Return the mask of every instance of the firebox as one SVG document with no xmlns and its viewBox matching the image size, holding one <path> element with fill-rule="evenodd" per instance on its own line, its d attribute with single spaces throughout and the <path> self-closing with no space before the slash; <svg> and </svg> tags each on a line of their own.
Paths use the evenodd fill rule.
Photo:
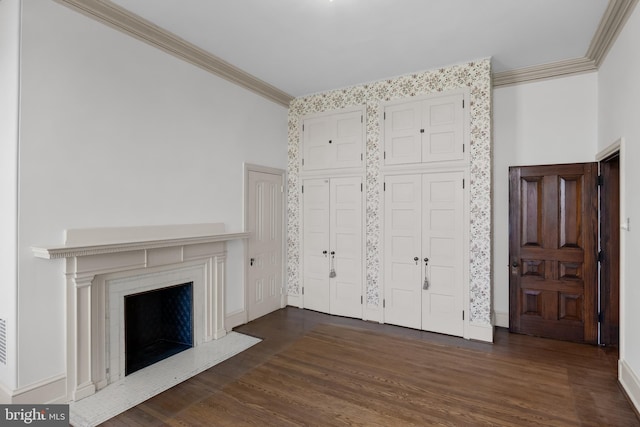
<svg viewBox="0 0 640 427">
<path fill-rule="evenodd" d="M 124 301 L 125 325 L 125 375 L 128 375 L 187 349 L 193 347 L 193 282 L 125 296 Z"/>
</svg>

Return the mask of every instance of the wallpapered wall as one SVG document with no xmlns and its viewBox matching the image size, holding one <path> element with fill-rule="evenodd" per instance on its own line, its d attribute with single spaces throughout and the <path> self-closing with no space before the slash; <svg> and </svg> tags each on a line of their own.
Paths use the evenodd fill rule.
<svg viewBox="0 0 640 427">
<path fill-rule="evenodd" d="M 380 198 L 380 163 L 383 141 L 380 117 L 381 102 L 464 88 L 469 88 L 470 94 L 470 299 L 470 321 L 479 324 L 490 324 L 491 319 L 491 87 L 490 58 L 463 64 L 394 78 L 294 99 L 290 104 L 288 120 L 288 221 L 287 240 L 288 262 L 288 295 L 298 296 L 300 292 L 300 214 L 299 210 L 301 199 L 299 173 L 300 120 L 304 115 L 355 106 L 366 105 L 366 299 L 367 308 L 380 307 L 382 291 L 380 276 L 381 267 L 380 240 L 382 204 Z"/>
</svg>

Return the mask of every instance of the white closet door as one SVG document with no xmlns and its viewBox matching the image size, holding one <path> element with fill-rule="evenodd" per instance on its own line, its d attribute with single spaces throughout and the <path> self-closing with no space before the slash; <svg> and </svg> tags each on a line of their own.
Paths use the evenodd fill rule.
<svg viewBox="0 0 640 427">
<path fill-rule="evenodd" d="M 303 170 L 313 170 L 326 169 L 333 159 L 335 150 L 329 142 L 333 137 L 335 124 L 333 119 L 329 116 L 323 116 L 321 117 L 311 118 L 304 120 L 303 127 Z"/>
<path fill-rule="evenodd" d="M 335 115 L 334 131 L 334 135 L 332 135 L 331 144 L 333 152 L 333 162 L 327 167 L 337 168 L 359 167 L 363 162 L 363 114 L 359 111 Z"/>
<path fill-rule="evenodd" d="M 304 181 L 303 204 L 303 282 L 304 290 L 303 303 L 305 308 L 328 313 L 330 307 L 329 284 L 329 255 L 330 243 L 329 222 L 330 218 L 329 209 L 329 194 L 330 188 L 328 179 L 309 179 Z"/>
<path fill-rule="evenodd" d="M 385 237 L 384 254 L 384 277 L 385 299 L 384 317 L 386 323 L 420 329 L 421 325 L 421 275 L 422 263 L 420 263 L 421 249 L 421 175 L 386 176 L 385 183 L 386 189 L 385 193 L 384 230 Z"/>
<path fill-rule="evenodd" d="M 330 230 L 331 235 L 330 254 L 333 258 L 333 267 L 336 273 L 335 277 L 330 279 L 330 313 L 337 315 L 362 318 L 362 306 L 361 302 L 362 290 L 362 195 L 361 187 L 362 180 L 359 176 L 346 178 L 331 178 L 330 183 Z"/>
<path fill-rule="evenodd" d="M 384 163 L 387 165 L 413 163 L 418 163 L 422 161 L 421 147 L 421 102 L 410 102 L 397 105 L 389 106 L 385 108 L 385 146 Z"/>
<path fill-rule="evenodd" d="M 463 146 L 464 142 L 463 129 L 464 131 L 463 94 L 458 94 L 450 96 L 439 97 L 423 101 L 422 116 L 422 126 L 424 130 L 422 137 L 422 162 L 430 162 L 460 160 L 464 158 L 464 151 Z"/>
<path fill-rule="evenodd" d="M 462 185 L 463 173 L 459 172 L 425 174 L 422 178 L 422 250 L 421 269 L 425 270 L 424 257 L 428 258 L 426 274 L 429 284 L 428 289 L 422 289 L 422 329 L 442 333 L 459 336 L 463 335 L 463 230 L 463 190 Z"/>
</svg>

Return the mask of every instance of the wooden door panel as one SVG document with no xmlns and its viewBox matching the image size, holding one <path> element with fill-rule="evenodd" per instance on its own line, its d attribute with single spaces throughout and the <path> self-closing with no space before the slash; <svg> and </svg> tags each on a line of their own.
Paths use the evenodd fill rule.
<svg viewBox="0 0 640 427">
<path fill-rule="evenodd" d="M 596 238 L 597 226 L 596 167 L 594 163 L 582 164 L 516 167 L 510 169 L 510 331 L 581 342 L 595 343 L 597 336 L 597 321 Z"/>
</svg>

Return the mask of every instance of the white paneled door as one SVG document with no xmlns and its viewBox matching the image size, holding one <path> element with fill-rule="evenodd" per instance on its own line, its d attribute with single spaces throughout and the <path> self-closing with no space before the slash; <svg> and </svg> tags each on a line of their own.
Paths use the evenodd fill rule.
<svg viewBox="0 0 640 427">
<path fill-rule="evenodd" d="M 384 310 L 385 322 L 397 325 L 420 329 L 421 325 L 421 243 L 421 175 L 387 176 L 385 180 L 384 227 L 385 232 L 384 249 L 384 282 L 385 306 Z"/>
<path fill-rule="evenodd" d="M 303 273 L 304 307 L 310 309 L 337 315 L 362 318 L 362 181 L 360 177 L 346 177 L 326 179 L 308 179 L 304 181 L 303 198 Z"/>
<path fill-rule="evenodd" d="M 464 196 L 462 172 L 420 174 L 387 176 L 385 180 L 384 259 L 384 309 L 385 323 L 393 324 L 459 336 L 463 336 L 464 254 Z"/>
<path fill-rule="evenodd" d="M 459 336 L 463 336 L 463 282 L 464 278 L 463 231 L 463 173 L 429 173 L 422 176 L 422 273 L 423 277 L 422 296 L 422 329 L 442 333 Z"/>
<path fill-rule="evenodd" d="M 283 242 L 283 175 L 248 170 L 248 203 L 247 230 L 250 234 L 248 245 L 249 264 L 247 281 L 248 307 L 248 320 L 255 319 L 283 307 L 283 282 L 282 278 L 283 270 L 282 258 Z"/>
</svg>

